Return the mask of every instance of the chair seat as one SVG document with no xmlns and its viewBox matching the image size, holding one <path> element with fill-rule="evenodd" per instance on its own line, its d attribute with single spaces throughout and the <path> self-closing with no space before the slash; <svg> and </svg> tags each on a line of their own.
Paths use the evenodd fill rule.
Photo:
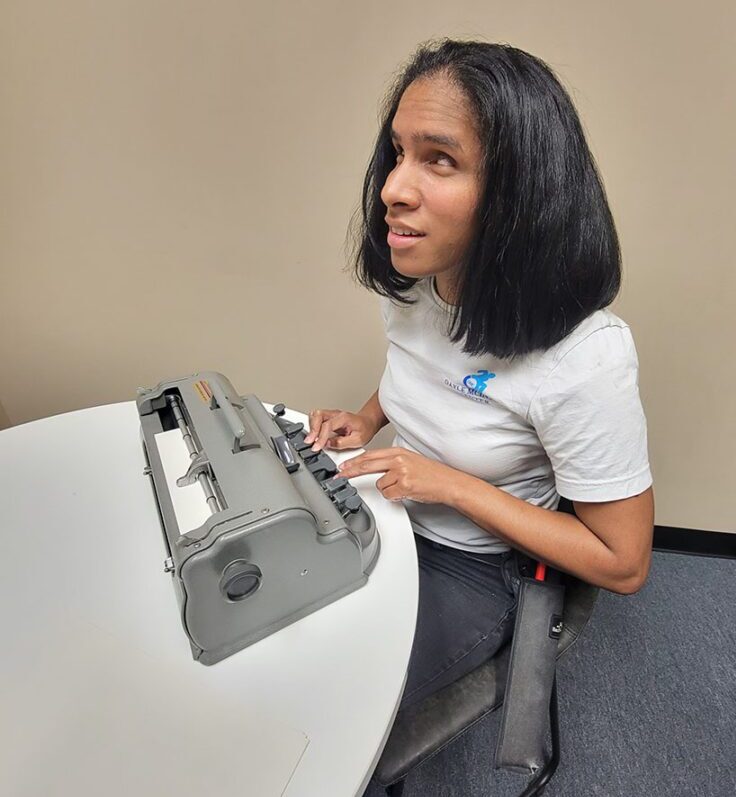
<svg viewBox="0 0 736 797">
<path fill-rule="evenodd" d="M 409 771 L 439 752 L 472 726 L 501 705 L 506 683 L 511 646 L 507 644 L 491 659 L 466 676 L 436 692 L 420 703 L 406 708 L 399 713 L 374 774 L 375 779 L 381 786 L 388 786 L 405 777 Z"/>
</svg>

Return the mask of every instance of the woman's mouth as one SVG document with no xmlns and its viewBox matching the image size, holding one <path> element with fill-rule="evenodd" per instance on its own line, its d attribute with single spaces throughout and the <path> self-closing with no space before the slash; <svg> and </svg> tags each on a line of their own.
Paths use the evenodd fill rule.
<svg viewBox="0 0 736 797">
<path fill-rule="evenodd" d="M 403 249 L 415 245 L 427 235 L 425 234 L 416 233 L 404 234 L 397 233 L 389 230 L 387 237 L 387 241 L 390 248 L 395 249 Z"/>
</svg>

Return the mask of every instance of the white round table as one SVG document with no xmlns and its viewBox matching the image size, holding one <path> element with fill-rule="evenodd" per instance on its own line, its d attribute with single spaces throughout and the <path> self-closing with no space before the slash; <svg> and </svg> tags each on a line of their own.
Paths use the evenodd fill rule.
<svg viewBox="0 0 736 797">
<path fill-rule="evenodd" d="M 0 660 L 0 793 L 6 797 L 196 795 L 286 795 L 290 797 L 350 797 L 361 794 L 386 741 L 402 691 L 414 632 L 417 606 L 416 554 L 410 525 L 402 505 L 384 500 L 375 488 L 376 474 L 351 480 L 375 515 L 381 539 L 381 554 L 367 585 L 209 668 L 194 661 L 181 622 L 170 576 L 163 572 L 164 544 L 151 488 L 145 475 L 136 405 L 131 401 L 48 418 L 0 432 L 0 624 L 4 644 Z M 327 452 L 336 462 L 360 452 Z M 306 423 L 306 416 L 287 410 L 287 418 Z"/>
</svg>

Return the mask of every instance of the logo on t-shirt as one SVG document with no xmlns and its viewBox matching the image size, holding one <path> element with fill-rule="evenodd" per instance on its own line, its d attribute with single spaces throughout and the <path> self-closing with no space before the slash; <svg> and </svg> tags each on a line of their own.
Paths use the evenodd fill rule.
<svg viewBox="0 0 736 797">
<path fill-rule="evenodd" d="M 475 373 L 465 376 L 463 380 L 463 384 L 470 389 L 482 394 L 487 386 L 487 382 L 496 376 L 495 373 L 490 372 L 487 370 L 483 369 Z"/>
<path fill-rule="evenodd" d="M 489 399 L 483 392 L 486 388 L 489 380 L 495 378 L 496 374 L 483 369 L 479 371 L 468 375 L 463 378 L 463 384 L 460 385 L 446 378 L 443 380 L 445 385 L 475 401 L 479 401 L 485 403 L 490 403 Z"/>
</svg>

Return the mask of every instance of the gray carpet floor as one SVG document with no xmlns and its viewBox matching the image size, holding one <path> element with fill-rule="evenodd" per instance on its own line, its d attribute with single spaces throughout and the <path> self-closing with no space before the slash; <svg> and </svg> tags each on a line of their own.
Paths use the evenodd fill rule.
<svg viewBox="0 0 736 797">
<path fill-rule="evenodd" d="M 646 587 L 632 597 L 601 592 L 594 615 L 582 637 L 558 665 L 562 754 L 559 769 L 545 791 L 545 797 L 736 797 L 736 561 L 656 552 Z M 413 771 L 407 779 L 403 797 L 516 797 L 524 788 L 527 777 L 493 771 L 492 763 L 500 714 L 496 712 L 466 733 L 450 747 Z M 384 790 L 372 782 L 364 797 L 382 797 Z"/>
</svg>

